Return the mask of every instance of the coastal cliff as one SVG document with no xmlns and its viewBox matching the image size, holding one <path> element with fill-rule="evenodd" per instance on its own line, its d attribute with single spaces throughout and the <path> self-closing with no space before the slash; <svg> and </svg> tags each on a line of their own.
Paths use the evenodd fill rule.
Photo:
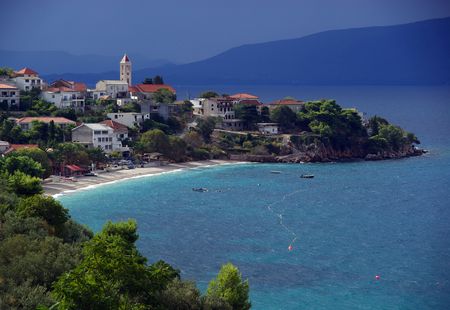
<svg viewBox="0 0 450 310">
<path fill-rule="evenodd" d="M 315 143 L 302 147 L 300 150 L 292 147 L 292 153 L 285 155 L 276 155 L 272 154 L 268 155 L 242 154 L 230 154 L 230 159 L 254 162 L 277 163 L 292 163 L 315 162 L 353 161 L 362 160 L 370 161 L 392 159 L 397 159 L 422 155 L 427 152 L 413 145 L 403 147 L 401 150 L 393 151 L 381 151 L 377 153 L 367 153 L 362 149 L 357 147 L 343 150 L 336 150 L 329 146 L 326 146 L 322 143 Z"/>
</svg>

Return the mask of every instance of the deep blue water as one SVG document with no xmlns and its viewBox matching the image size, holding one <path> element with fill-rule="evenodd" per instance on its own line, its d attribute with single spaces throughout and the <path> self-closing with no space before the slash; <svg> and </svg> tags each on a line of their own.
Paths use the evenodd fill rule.
<svg viewBox="0 0 450 310">
<path fill-rule="evenodd" d="M 379 114 L 416 133 L 430 153 L 421 157 L 390 161 L 318 164 L 243 164 L 200 169 L 126 181 L 60 197 L 75 219 L 99 231 L 106 220 L 137 219 L 139 226 L 139 249 L 152 261 L 163 259 L 181 270 L 183 278 L 196 280 L 202 290 L 225 262 L 232 261 L 250 281 L 253 309 L 449 309 L 450 302 L 450 89 L 422 87 L 356 88 L 336 88 L 319 88 L 303 92 L 306 98 L 334 97 L 345 106 L 355 106 L 370 114 Z M 277 214 L 283 214 L 284 223 L 298 238 L 291 253 L 287 248 L 294 236 L 280 225 Z M 208 187 L 211 191 L 204 193 L 192 192 L 191 187 Z M 315 179 L 299 179 L 301 173 L 314 173 Z M 280 170 L 283 174 L 271 174 L 270 170 Z M 375 275 L 380 275 L 381 280 L 375 280 Z"/>
</svg>

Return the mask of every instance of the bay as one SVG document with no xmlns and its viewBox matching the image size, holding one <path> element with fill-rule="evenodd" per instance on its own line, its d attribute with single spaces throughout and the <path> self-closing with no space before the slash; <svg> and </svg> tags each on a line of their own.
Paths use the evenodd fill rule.
<svg viewBox="0 0 450 310">
<path fill-rule="evenodd" d="M 98 231 L 107 220 L 123 220 L 134 217 L 138 222 L 140 238 L 137 246 L 152 262 L 161 258 L 181 270 L 183 279 L 195 279 L 203 291 L 222 263 L 233 262 L 250 282 L 253 309 L 448 309 L 450 302 L 450 124 L 450 87 L 300 87 L 288 86 L 268 88 L 263 86 L 242 87 L 220 86 L 223 92 L 247 92 L 259 94 L 264 102 L 289 95 L 303 99 L 335 98 L 343 106 L 356 107 L 369 115 L 378 114 L 415 133 L 430 152 L 424 156 L 399 160 L 368 162 L 314 164 L 242 164 L 198 169 L 126 181 L 68 195 L 59 198 L 75 219 Z M 314 173 L 315 179 L 299 179 L 302 173 Z M 207 187 L 210 191 L 202 193 L 192 191 L 192 187 Z M 296 236 L 292 252 L 286 248 Z M 279 170 L 282 174 L 271 174 L 271 170 Z M 284 228 L 279 222 L 282 214 Z"/>
</svg>

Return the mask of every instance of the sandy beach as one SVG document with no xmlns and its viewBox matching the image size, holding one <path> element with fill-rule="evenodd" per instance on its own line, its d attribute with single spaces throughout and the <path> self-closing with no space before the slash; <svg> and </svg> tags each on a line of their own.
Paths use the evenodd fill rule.
<svg viewBox="0 0 450 310">
<path fill-rule="evenodd" d="M 46 195 L 56 196 L 67 193 L 79 190 L 86 190 L 95 186 L 101 185 L 128 179 L 153 175 L 188 169 L 238 163 L 237 161 L 223 160 L 207 160 L 203 161 L 198 161 L 182 163 L 175 163 L 161 166 L 157 166 L 131 169 L 123 169 L 106 172 L 100 171 L 97 172 L 97 176 L 84 176 L 75 178 L 71 180 L 67 178 L 62 178 L 55 176 L 46 180 L 43 184 L 43 188 Z"/>
</svg>

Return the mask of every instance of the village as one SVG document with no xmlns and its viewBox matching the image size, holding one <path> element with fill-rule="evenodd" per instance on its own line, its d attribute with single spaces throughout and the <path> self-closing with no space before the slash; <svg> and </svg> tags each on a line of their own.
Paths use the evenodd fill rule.
<svg viewBox="0 0 450 310">
<path fill-rule="evenodd" d="M 134 153 L 131 141 L 139 137 L 136 133 L 142 133 L 149 129 L 148 123 L 165 124 L 176 118 L 183 120 L 181 124 L 177 124 L 177 134 L 183 136 L 190 130 L 195 129 L 200 120 L 214 119 L 214 130 L 245 134 L 250 132 L 256 135 L 279 135 L 281 132 L 279 124 L 271 121 L 269 115 L 271 110 L 277 107 L 287 107 L 296 113 L 302 109 L 304 102 L 291 98 L 283 99 L 264 105 L 256 95 L 241 93 L 229 95 L 225 94 L 221 95 L 211 91 L 204 93 L 202 97 L 176 102 L 176 91 L 172 86 L 165 84 L 160 76 L 136 84 L 132 84 L 132 61 L 126 53 L 120 61 L 120 76 L 118 80 L 102 80 L 97 82 L 94 88 L 90 89 L 81 81 L 68 81 L 61 79 L 48 83 L 41 78 L 37 72 L 29 68 L 11 72 L 4 72 L 0 77 L 0 109 L 9 112 L 8 120 L 14 122 L 22 131 L 27 132 L 41 125 L 58 127 L 66 132 L 63 138 L 64 142 L 71 142 L 81 145 L 87 149 L 99 149 L 108 156 L 117 159 L 131 159 Z M 107 111 L 107 107 L 115 106 L 106 114 L 106 118 L 95 122 L 80 121 L 71 117 L 64 117 L 64 113 L 82 115 L 92 113 L 98 115 L 99 110 Z M 12 141 L 0 141 L 0 154 L 6 154 L 24 148 L 40 147 L 38 144 L 23 144 Z M 70 175 L 89 171 L 88 167 L 79 167 L 70 162 L 65 167 L 54 173 Z M 52 114 L 36 112 L 30 104 L 30 97 L 51 107 Z"/>
</svg>

